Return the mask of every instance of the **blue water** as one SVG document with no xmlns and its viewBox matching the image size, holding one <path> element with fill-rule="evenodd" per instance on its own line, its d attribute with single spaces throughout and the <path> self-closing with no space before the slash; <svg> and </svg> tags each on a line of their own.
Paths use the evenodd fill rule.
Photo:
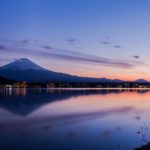
<svg viewBox="0 0 150 150">
<path fill-rule="evenodd" d="M 150 136 L 149 132 L 150 124 L 150 91 L 146 90 L 132 90 L 128 91 L 122 90 L 75 89 L 77 90 L 69 89 L 8 89 L 6 90 L 0 89 L 0 150 L 7 150 L 11 149 L 20 150 L 38 149 L 45 150 L 132 150 L 150 141 Z"/>
</svg>

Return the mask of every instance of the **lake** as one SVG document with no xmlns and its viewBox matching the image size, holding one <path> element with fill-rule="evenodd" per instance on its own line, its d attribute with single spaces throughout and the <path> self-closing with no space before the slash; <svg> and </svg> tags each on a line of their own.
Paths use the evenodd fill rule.
<svg viewBox="0 0 150 150">
<path fill-rule="evenodd" d="M 8 90 L 0 89 L 0 149 L 3 150 L 13 149 L 18 150 L 37 149 L 50 150 L 131 150 L 150 141 L 150 135 L 149 131 L 150 127 L 150 90 L 122 90 L 78 89 L 6 89 Z"/>
</svg>

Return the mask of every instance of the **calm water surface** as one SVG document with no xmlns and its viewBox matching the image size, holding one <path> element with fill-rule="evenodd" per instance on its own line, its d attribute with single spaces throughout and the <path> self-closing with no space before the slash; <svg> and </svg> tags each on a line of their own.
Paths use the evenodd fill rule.
<svg viewBox="0 0 150 150">
<path fill-rule="evenodd" d="M 150 91 L 146 90 L 118 91 L 120 90 L 91 90 L 87 89 L 69 90 L 61 89 L 63 90 L 37 89 L 25 89 L 5 90 L 1 89 L 0 92 L 0 150 L 10 149 L 21 150 L 31 149 L 56 150 L 131 150 L 150 141 L 150 135 L 149 131 L 150 127 Z"/>
</svg>

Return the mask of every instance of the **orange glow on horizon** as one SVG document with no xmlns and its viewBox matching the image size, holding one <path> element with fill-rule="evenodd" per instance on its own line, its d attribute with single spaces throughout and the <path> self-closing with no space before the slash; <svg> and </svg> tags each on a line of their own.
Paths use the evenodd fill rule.
<svg viewBox="0 0 150 150">
<path fill-rule="evenodd" d="M 56 69 L 55 65 L 54 67 L 47 68 L 52 71 L 65 73 L 67 74 L 79 76 L 83 77 L 100 78 L 117 79 L 123 80 L 126 81 L 134 81 L 138 79 L 144 79 L 148 81 L 150 81 L 150 78 L 149 73 L 138 72 L 134 70 L 129 69 L 117 68 L 118 69 L 111 68 L 109 69 L 105 67 L 101 70 L 94 66 L 94 67 L 91 66 L 78 68 L 75 66 L 69 67 L 71 68 L 63 67 L 59 67 Z"/>
</svg>

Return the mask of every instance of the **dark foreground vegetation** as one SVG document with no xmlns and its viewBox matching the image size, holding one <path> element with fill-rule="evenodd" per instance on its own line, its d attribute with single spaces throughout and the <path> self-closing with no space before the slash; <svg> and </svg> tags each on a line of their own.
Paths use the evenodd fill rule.
<svg viewBox="0 0 150 150">
<path fill-rule="evenodd" d="M 147 144 L 139 148 L 134 149 L 136 150 L 150 150 L 150 143 Z"/>
<path fill-rule="evenodd" d="M 35 82 L 17 81 L 9 79 L 2 77 L 0 77 L 0 87 L 5 87 L 20 88 L 24 87 L 35 88 L 150 88 L 150 82 L 139 82 L 139 83 L 132 81 L 133 82 L 126 81 L 114 80 L 106 82 L 75 82 L 77 81 L 71 82 L 67 82 L 53 81 Z"/>
</svg>

